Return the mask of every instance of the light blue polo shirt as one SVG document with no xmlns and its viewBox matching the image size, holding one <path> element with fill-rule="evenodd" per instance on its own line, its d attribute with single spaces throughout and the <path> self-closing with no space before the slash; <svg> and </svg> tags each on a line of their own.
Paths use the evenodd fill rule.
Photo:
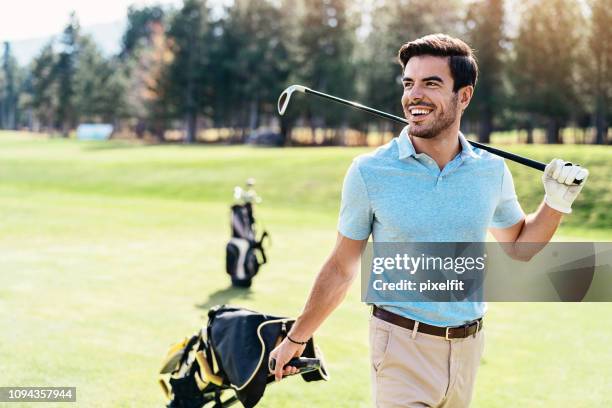
<svg viewBox="0 0 612 408">
<path fill-rule="evenodd" d="M 373 242 L 485 242 L 488 227 L 507 228 L 519 222 L 524 215 L 516 195 L 511 174 L 503 159 L 478 148 L 473 148 L 460 132 L 458 136 L 463 150 L 441 170 L 432 158 L 426 154 L 416 152 L 405 127 L 399 136 L 372 152 L 356 157 L 348 170 L 344 180 L 338 230 L 342 235 L 355 240 L 365 240 L 372 234 Z M 390 304 L 376 304 L 394 313 L 425 323 L 438 326 L 456 326 L 483 316 L 487 305 L 483 302 L 398 302 Z"/>
</svg>

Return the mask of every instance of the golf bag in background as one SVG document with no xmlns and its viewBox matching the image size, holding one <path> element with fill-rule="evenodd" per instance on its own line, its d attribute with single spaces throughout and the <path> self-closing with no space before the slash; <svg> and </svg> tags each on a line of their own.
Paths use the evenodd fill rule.
<svg viewBox="0 0 612 408">
<path fill-rule="evenodd" d="M 270 373 L 268 366 L 269 354 L 286 335 L 295 319 L 270 316 L 241 308 L 222 305 L 211 308 L 208 314 L 208 324 L 193 336 L 172 347 L 168 353 L 160 372 L 162 376 L 159 381 L 168 400 L 167 408 L 223 408 L 231 406 L 239 401 L 247 408 L 254 407 L 263 396 L 267 384 L 274 381 L 274 375 Z M 301 359 L 292 360 L 292 364 L 302 367 L 299 373 L 306 382 L 328 379 L 322 354 L 310 338 Z"/>
<path fill-rule="evenodd" d="M 234 197 L 244 202 L 231 206 L 231 222 L 232 236 L 226 247 L 226 272 L 230 275 L 233 286 L 244 287 L 250 287 L 252 282 L 252 278 L 258 273 L 260 266 L 267 262 L 263 242 L 268 235 L 265 230 L 257 240 L 255 228 L 255 219 L 253 215 L 253 201 L 257 202 L 262 201 L 256 194 L 253 188 L 254 182 L 253 178 L 247 181 L 248 190 L 243 190 L 239 187 L 235 187 Z"/>
</svg>

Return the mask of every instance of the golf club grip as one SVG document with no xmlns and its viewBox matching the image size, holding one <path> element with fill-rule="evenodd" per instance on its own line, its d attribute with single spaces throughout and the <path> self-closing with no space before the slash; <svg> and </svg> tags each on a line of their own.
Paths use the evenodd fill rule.
<svg viewBox="0 0 612 408">
<path fill-rule="evenodd" d="M 537 170 L 544 171 L 547 164 L 534 160 L 498 149 L 473 141 L 468 141 L 471 145 L 487 151 L 491 153 L 526 166 Z M 583 180 L 581 179 L 575 179 L 573 182 L 574 185 L 580 185 Z"/>
<path fill-rule="evenodd" d="M 300 357 L 298 358 L 292 358 L 284 367 L 291 366 L 295 367 L 299 369 L 310 368 L 320 368 L 320 359 L 316 358 L 308 358 Z M 270 371 L 274 371 L 276 367 L 276 359 L 271 358 L 269 362 L 269 367 Z"/>
</svg>

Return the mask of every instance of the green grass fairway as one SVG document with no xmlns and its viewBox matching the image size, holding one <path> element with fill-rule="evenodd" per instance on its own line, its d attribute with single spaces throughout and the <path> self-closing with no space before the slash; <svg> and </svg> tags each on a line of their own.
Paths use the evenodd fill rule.
<svg viewBox="0 0 612 408">
<path fill-rule="evenodd" d="M 124 142 L 88 143 L 0 132 L 0 386 L 77 386 L 78 407 L 162 407 L 163 401 L 156 374 L 168 346 L 195 331 L 205 322 L 206 309 L 218 303 L 230 303 L 280 315 L 298 314 L 314 278 L 334 242 L 339 195 L 344 172 L 353 157 L 368 150 L 359 148 L 279 149 L 207 146 L 142 146 Z M 611 304 L 513 304 L 491 303 L 486 322 L 487 345 L 477 385 L 474 407 L 612 407 Z M 261 407 L 370 407 L 367 331 L 368 308 L 359 301 L 359 283 L 355 284 L 345 302 L 316 335 L 329 363 L 331 381 L 310 385 L 295 377 L 268 388 Z M 611 148 L 596 146 L 504 146 L 517 152 L 546 162 L 556 156 L 584 164 L 593 173 L 572 215 L 565 220 L 559 239 L 608 240 L 612 237 Z M 250 291 L 230 290 L 224 270 L 224 250 L 229 231 L 229 207 L 233 187 L 250 176 L 256 177 L 263 200 L 256 213 L 271 234 L 270 263 L 264 267 Z M 539 172 L 512 165 L 517 190 L 526 211 L 534 210 L 543 194 Z"/>
</svg>

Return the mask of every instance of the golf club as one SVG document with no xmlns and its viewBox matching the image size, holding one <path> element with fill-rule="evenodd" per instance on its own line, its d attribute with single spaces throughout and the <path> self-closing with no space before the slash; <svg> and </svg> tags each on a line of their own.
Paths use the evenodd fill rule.
<svg viewBox="0 0 612 408">
<path fill-rule="evenodd" d="M 293 366 L 299 369 L 299 374 L 319 369 L 321 365 L 321 361 L 317 358 L 312 358 L 301 357 L 297 358 L 292 358 L 289 362 L 285 364 L 285 367 L 289 366 Z M 269 361 L 269 368 L 270 372 L 274 372 L 276 365 L 276 359 L 272 358 Z"/>
<path fill-rule="evenodd" d="M 312 94 L 330 100 L 347 105 L 360 110 L 368 112 L 381 117 L 405 124 L 409 124 L 407 119 L 378 110 L 361 104 L 356 102 L 350 101 L 305 87 L 301 85 L 291 85 L 282 92 L 278 100 L 278 110 L 280 115 L 284 114 L 290 101 L 291 97 L 294 92 L 299 92 L 307 94 Z M 471 145 L 477 147 L 504 158 L 537 170 L 544 171 L 547 164 L 535 160 L 494 148 L 484 144 L 468 140 Z M 582 183 L 583 179 L 574 179 L 573 184 L 578 185 Z"/>
</svg>

